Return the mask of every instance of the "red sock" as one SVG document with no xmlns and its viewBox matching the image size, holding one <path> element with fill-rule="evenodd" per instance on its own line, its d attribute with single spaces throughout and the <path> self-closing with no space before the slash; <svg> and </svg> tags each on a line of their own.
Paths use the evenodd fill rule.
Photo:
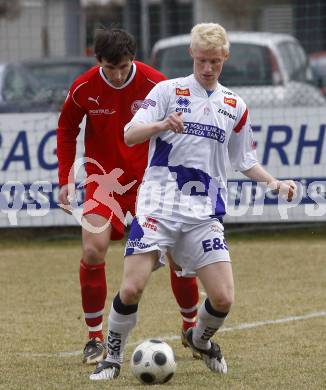
<svg viewBox="0 0 326 390">
<path fill-rule="evenodd" d="M 82 304 L 85 316 L 85 321 L 88 327 L 90 339 L 97 337 L 103 341 L 104 340 L 102 329 L 103 315 L 107 293 L 105 269 L 105 263 L 97 264 L 94 265 L 88 264 L 81 260 L 80 265 L 80 284 L 81 288 Z"/>
<path fill-rule="evenodd" d="M 183 320 L 183 329 L 186 330 L 191 327 L 195 326 L 196 322 L 197 311 L 197 307 L 199 299 L 198 287 L 196 277 L 178 277 L 170 266 L 170 272 L 171 286 L 176 300 L 179 306 L 181 315 Z"/>
</svg>

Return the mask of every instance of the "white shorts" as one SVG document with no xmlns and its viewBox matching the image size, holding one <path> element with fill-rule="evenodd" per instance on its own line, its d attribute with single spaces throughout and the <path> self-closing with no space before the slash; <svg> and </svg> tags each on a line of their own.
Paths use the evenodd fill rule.
<svg viewBox="0 0 326 390">
<path fill-rule="evenodd" d="M 168 250 L 175 263 L 182 268 L 182 275 L 191 275 L 204 266 L 221 261 L 230 262 L 230 258 L 228 248 L 224 236 L 224 226 L 216 219 L 205 221 L 199 224 L 189 224 L 160 219 L 148 216 L 134 217 L 125 249 L 125 256 L 149 252 L 154 251 L 158 251 L 160 265 L 165 264 L 165 254 Z"/>
</svg>

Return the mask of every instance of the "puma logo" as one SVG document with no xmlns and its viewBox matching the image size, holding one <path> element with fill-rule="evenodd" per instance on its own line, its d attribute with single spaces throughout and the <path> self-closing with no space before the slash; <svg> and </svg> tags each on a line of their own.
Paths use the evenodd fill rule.
<svg viewBox="0 0 326 390">
<path fill-rule="evenodd" d="M 98 95 L 96 99 L 92 97 L 88 97 L 88 100 L 91 101 L 95 102 L 99 107 L 99 103 L 98 99 L 99 101 L 99 97 Z"/>
</svg>

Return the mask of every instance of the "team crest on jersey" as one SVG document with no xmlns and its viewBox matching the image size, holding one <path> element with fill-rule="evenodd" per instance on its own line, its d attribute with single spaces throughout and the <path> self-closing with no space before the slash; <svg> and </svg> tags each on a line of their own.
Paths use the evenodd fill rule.
<svg viewBox="0 0 326 390">
<path fill-rule="evenodd" d="M 141 105 L 141 108 L 146 109 L 148 109 L 151 105 L 151 107 L 155 107 L 156 105 L 156 101 L 155 101 L 151 99 L 144 99 L 144 100 Z"/>
<path fill-rule="evenodd" d="M 131 105 L 131 111 L 134 116 L 135 114 L 139 109 L 142 106 L 143 100 L 135 100 Z"/>
<path fill-rule="evenodd" d="M 235 108 L 237 103 L 237 100 L 233 98 L 230 98 L 224 97 L 224 103 Z"/>
<path fill-rule="evenodd" d="M 176 95 L 183 96 L 190 96 L 190 92 L 189 88 L 184 89 L 178 88 L 176 88 Z"/>
</svg>

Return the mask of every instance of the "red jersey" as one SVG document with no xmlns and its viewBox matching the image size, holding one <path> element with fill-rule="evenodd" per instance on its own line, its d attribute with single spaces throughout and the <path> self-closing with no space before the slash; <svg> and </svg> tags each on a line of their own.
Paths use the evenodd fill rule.
<svg viewBox="0 0 326 390">
<path fill-rule="evenodd" d="M 159 82 L 166 79 L 164 75 L 144 63 L 135 61 L 132 66 L 131 75 L 124 85 L 118 88 L 113 86 L 105 76 L 101 67 L 94 67 L 76 79 L 69 91 L 59 119 L 57 133 L 57 152 L 59 167 L 59 185 L 67 184 L 69 172 L 75 160 L 76 148 L 76 139 L 80 130 L 79 125 L 86 114 L 85 141 L 85 156 L 96 160 L 108 174 L 113 168 L 122 168 L 125 173 L 118 179 L 122 185 L 137 179 L 139 186 L 147 164 L 148 150 L 148 142 L 129 147 L 124 142 L 124 127 L 131 119 L 150 90 Z M 95 173 L 104 174 L 96 164 L 86 164 L 86 171 L 88 175 Z"/>
</svg>

